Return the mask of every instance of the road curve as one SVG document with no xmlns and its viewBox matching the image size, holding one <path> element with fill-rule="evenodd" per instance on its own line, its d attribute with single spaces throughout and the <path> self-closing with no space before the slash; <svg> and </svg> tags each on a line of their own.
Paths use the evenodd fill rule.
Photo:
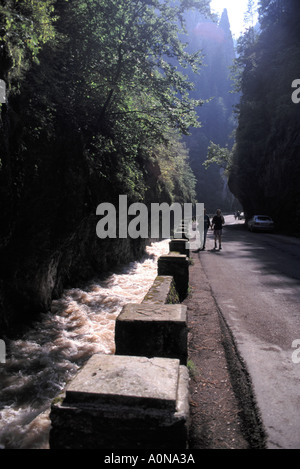
<svg viewBox="0 0 300 469">
<path fill-rule="evenodd" d="M 300 449 L 300 272 L 300 239 L 267 233 L 250 233 L 242 222 L 235 222 L 234 216 L 227 216 L 223 232 L 223 240 L 222 251 L 214 250 L 213 233 L 209 232 L 205 250 L 200 253 L 201 262 L 211 286 L 216 302 L 234 337 L 238 350 L 246 365 L 252 380 L 257 403 L 267 435 L 267 448 Z"/>
</svg>

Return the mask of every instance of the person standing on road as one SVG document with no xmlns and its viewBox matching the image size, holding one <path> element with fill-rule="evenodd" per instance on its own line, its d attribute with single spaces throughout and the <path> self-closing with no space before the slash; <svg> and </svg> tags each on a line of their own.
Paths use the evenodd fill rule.
<svg viewBox="0 0 300 469">
<path fill-rule="evenodd" d="M 204 209 L 204 232 L 203 243 L 202 250 L 206 250 L 205 249 L 207 234 L 208 230 L 211 225 L 209 216 L 206 213 L 206 209 Z"/>
<path fill-rule="evenodd" d="M 213 248 L 217 249 L 217 240 L 219 243 L 219 250 L 223 249 L 222 248 L 222 228 L 225 222 L 225 221 L 220 209 L 217 209 L 216 214 L 213 218 L 211 226 L 214 231 L 215 243 L 215 247 Z"/>
<path fill-rule="evenodd" d="M 198 220 L 198 228 L 200 239 L 200 247 L 195 251 L 193 252 L 198 252 L 201 250 L 205 250 L 206 239 L 208 230 L 211 225 L 209 216 L 206 213 L 206 209 L 204 209 L 202 214 L 201 215 Z"/>
</svg>

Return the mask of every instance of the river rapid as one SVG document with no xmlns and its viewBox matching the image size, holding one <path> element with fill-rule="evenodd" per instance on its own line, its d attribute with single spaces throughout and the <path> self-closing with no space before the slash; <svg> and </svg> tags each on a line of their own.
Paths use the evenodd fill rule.
<svg viewBox="0 0 300 469">
<path fill-rule="evenodd" d="M 29 331 L 20 339 L 11 341 L 6 344 L 7 352 L 6 363 L 0 365 L 0 449 L 47 449 L 50 425 L 49 414 L 49 407 L 53 398 L 61 392 L 83 364 L 95 353 L 113 354 L 115 350 L 114 338 L 115 322 L 124 305 L 129 302 L 140 303 L 151 286 L 157 274 L 157 261 L 159 256 L 169 252 L 169 240 L 164 240 L 148 245 L 144 258 L 138 262 L 133 262 L 108 275 L 105 279 L 95 279 L 82 287 L 66 290 L 61 298 L 52 302 L 51 311 L 42 315 L 40 319 L 32 325 Z"/>
</svg>

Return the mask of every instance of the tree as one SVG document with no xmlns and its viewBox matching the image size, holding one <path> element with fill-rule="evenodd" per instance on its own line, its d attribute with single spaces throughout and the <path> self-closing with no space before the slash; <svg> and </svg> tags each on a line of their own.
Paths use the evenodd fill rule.
<svg viewBox="0 0 300 469">
<path fill-rule="evenodd" d="M 230 171 L 230 167 L 232 162 L 232 151 L 229 150 L 228 147 L 222 147 L 219 145 L 217 145 L 212 142 L 210 142 L 210 146 L 208 147 L 208 151 L 207 158 L 203 164 L 205 168 L 207 168 L 212 164 L 216 164 L 224 170 L 227 175 Z"/>
<path fill-rule="evenodd" d="M 119 240 L 109 246 L 96 238 L 96 208 L 101 201 L 117 202 L 120 193 L 128 195 L 129 202 L 140 201 L 147 203 L 162 199 L 183 201 L 193 199 L 195 181 L 189 165 L 187 152 L 179 138 L 198 122 L 196 109 L 202 100 L 189 97 L 192 85 L 184 72 L 184 65 L 189 72 L 199 67 L 199 54 L 187 52 L 178 37 L 184 26 L 184 11 L 194 6 L 204 12 L 207 2 L 203 0 L 123 0 L 61 0 L 41 2 L 34 0 L 1 2 L 2 37 L 5 42 L 6 77 L 9 77 L 11 93 L 7 104 L 2 106 L 0 132 L 1 145 L 0 200 L 4 208 L 1 214 L 2 228 L 0 242 L 1 266 L 11 266 L 0 272 L 0 326 L 34 313 L 48 310 L 53 295 L 59 295 L 66 282 L 72 283 L 113 267 L 114 263 L 127 260 L 141 251 L 142 240 Z"/>
<path fill-rule="evenodd" d="M 9 86 L 14 78 L 16 87 L 18 82 L 33 60 L 37 61 L 39 52 L 45 43 L 55 38 L 55 31 L 54 24 L 55 20 L 54 11 L 54 4 L 55 0 L 2 0 L 0 7 L 0 76 L 8 81 Z"/>
<path fill-rule="evenodd" d="M 246 12 L 244 16 L 244 24 L 250 28 L 252 28 L 253 29 L 255 25 L 255 15 L 256 11 L 255 0 L 248 0 L 248 3 Z"/>
</svg>

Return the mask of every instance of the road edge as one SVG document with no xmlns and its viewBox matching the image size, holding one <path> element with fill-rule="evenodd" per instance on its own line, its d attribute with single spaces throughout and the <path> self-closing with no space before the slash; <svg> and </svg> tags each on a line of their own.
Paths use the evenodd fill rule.
<svg viewBox="0 0 300 469">
<path fill-rule="evenodd" d="M 215 303 L 218 313 L 222 337 L 222 341 L 228 366 L 229 373 L 232 384 L 233 390 L 241 408 L 240 416 L 243 428 L 243 432 L 252 449 L 266 449 L 267 445 L 267 436 L 259 408 L 257 402 L 251 377 L 246 364 L 240 352 L 232 331 L 225 318 L 210 287 L 211 294 Z"/>
</svg>

